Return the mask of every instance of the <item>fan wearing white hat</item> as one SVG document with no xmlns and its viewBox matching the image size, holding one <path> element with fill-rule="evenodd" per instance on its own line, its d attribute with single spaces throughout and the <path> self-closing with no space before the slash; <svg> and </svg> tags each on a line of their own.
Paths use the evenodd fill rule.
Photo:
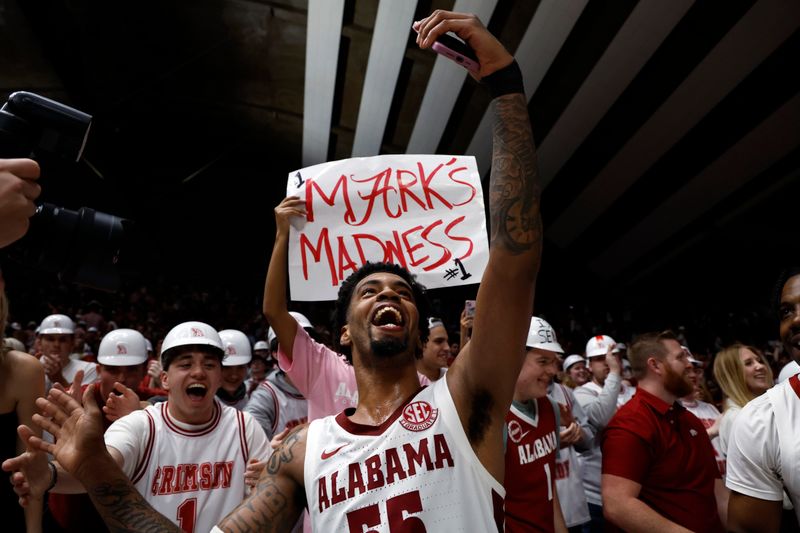
<svg viewBox="0 0 800 533">
<path fill-rule="evenodd" d="M 432 382 L 437 380 L 445 375 L 448 365 L 448 361 L 451 353 L 447 330 L 443 322 L 440 318 L 428 317 L 428 323 L 429 333 L 427 339 L 423 342 L 422 351 L 422 357 L 416 361 L 417 370 L 420 374 L 424 375 Z"/>
<path fill-rule="evenodd" d="M 136 410 L 142 409 L 136 390 L 146 372 L 147 349 L 144 337 L 137 331 L 129 329 L 116 329 L 104 336 L 98 348 L 97 365 L 99 378 L 94 390 L 95 400 L 103 412 L 103 429 L 108 429 L 115 420 Z M 101 531 L 106 529 L 87 494 L 62 494 L 51 492 L 48 498 L 48 507 L 59 527 L 67 531 L 79 530 L 92 531 Z"/>
<path fill-rule="evenodd" d="M 513 401 L 506 418 L 505 481 L 506 496 L 504 505 L 506 531 L 567 531 L 555 484 L 556 463 L 559 447 L 559 410 L 547 396 L 548 385 L 558 372 L 559 356 L 563 351 L 551 326 L 541 318 L 532 317 L 526 342 L 526 354 L 515 387 Z"/>
<path fill-rule="evenodd" d="M 575 396 L 586 414 L 590 423 L 594 426 L 598 433 L 605 428 L 619 407 L 625 404 L 635 394 L 635 388 L 624 385 L 621 378 L 622 366 L 619 358 L 615 340 L 607 335 L 597 335 L 588 340 L 585 350 L 585 355 L 589 362 L 591 380 L 574 390 Z M 602 532 L 604 522 L 602 510 L 601 479 L 602 454 L 600 447 L 600 438 L 596 436 L 593 448 L 581 454 L 584 470 L 583 474 L 584 486 L 591 516 L 591 527 Z"/>
<path fill-rule="evenodd" d="M 562 366 L 564 373 L 569 377 L 569 386 L 572 388 L 583 385 L 589 381 L 589 374 L 586 365 L 586 360 L 582 355 L 572 354 L 565 359 Z"/>
<path fill-rule="evenodd" d="M 75 325 L 71 318 L 62 314 L 55 314 L 45 317 L 39 327 L 38 336 L 41 353 L 40 360 L 44 367 L 46 376 L 45 385 L 47 392 L 56 382 L 69 389 L 79 369 L 83 371 L 83 383 L 92 383 L 97 380 L 96 364 L 89 362 L 70 359 L 70 354 L 74 344 L 74 337 Z"/>
<path fill-rule="evenodd" d="M 239 330 L 229 329 L 219 331 L 225 354 L 222 364 L 222 383 L 217 392 L 217 397 L 225 404 L 240 410 L 244 409 L 248 401 L 247 388 L 244 382 L 247 374 L 248 366 L 252 359 L 250 342 L 247 336 Z"/>
<path fill-rule="evenodd" d="M 270 455 L 269 442 L 257 422 L 249 415 L 223 404 L 216 399 L 215 393 L 222 380 L 222 361 L 225 356 L 222 340 L 215 329 L 203 322 L 183 322 L 169 331 L 162 344 L 162 383 L 168 391 L 168 400 L 120 418 L 106 430 L 104 437 L 107 450 L 144 499 L 158 512 L 185 531 L 208 531 L 243 501 L 247 491 L 245 476 L 246 466 L 251 459 L 263 460 Z M 44 473 L 27 468 L 31 458 L 23 454 L 5 464 L 23 473 L 16 486 L 27 485 L 29 497 L 38 498 L 51 481 L 55 483 L 49 492 L 74 493 L 84 490 L 71 474 L 57 466 L 57 477 L 48 468 Z M 87 410 L 96 409 L 94 397 L 85 393 L 83 400 Z"/>
<path fill-rule="evenodd" d="M 308 421 L 308 402 L 301 392 L 295 387 L 290 378 L 282 369 L 278 369 L 271 373 L 253 390 L 245 410 L 257 420 L 269 439 L 283 431 Z M 269 327 L 268 334 L 269 342 L 276 344 L 275 351 L 277 351 L 277 340 L 273 329 Z M 310 323 L 304 316 L 297 313 L 292 313 L 302 317 L 303 322 L 298 319 L 298 323 L 305 323 L 310 327 Z"/>
</svg>

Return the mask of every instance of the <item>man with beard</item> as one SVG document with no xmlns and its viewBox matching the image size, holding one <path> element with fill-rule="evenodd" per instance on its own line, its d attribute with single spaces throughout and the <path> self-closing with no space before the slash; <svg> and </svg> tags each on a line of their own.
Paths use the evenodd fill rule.
<svg viewBox="0 0 800 533">
<path fill-rule="evenodd" d="M 728 518 L 731 531 L 791 531 L 790 516 L 785 516 L 782 524 L 782 501 L 784 490 L 793 502 L 797 521 L 800 522 L 800 414 L 800 375 L 795 374 L 750 402 L 744 407 L 734 426 L 728 450 L 727 464 L 728 470 L 726 484 L 731 491 Z M 780 338 L 786 351 L 795 361 L 800 362 L 800 267 L 793 267 L 782 273 L 776 288 Z"/>
<path fill-rule="evenodd" d="M 605 516 L 609 525 L 625 531 L 684 531 L 723 532 L 724 528 L 720 518 L 726 516 L 724 487 L 715 461 L 714 451 L 705 429 L 700 420 L 680 405 L 676 400 L 691 393 L 694 388 L 685 376 L 691 366 L 686 353 L 672 332 L 646 333 L 634 341 L 630 350 L 631 367 L 639 381 L 635 396 L 619 410 L 609 423 L 602 438 L 603 467 L 602 472 L 602 492 Z"/>
<path fill-rule="evenodd" d="M 452 30 L 474 50 L 481 66 L 475 77 L 483 80 L 492 94 L 493 148 L 490 180 L 491 248 L 478 293 L 473 337 L 443 378 L 421 389 L 415 365 L 417 349 L 427 329 L 425 296 L 422 288 L 402 266 L 369 263 L 348 278 L 341 286 L 336 308 L 337 335 L 347 357 L 353 361 L 359 394 L 358 407 L 311 423 L 290 433 L 276 450 L 253 493 L 213 531 L 285 531 L 291 529 L 303 508 L 308 507 L 314 531 L 489 531 L 502 529 L 504 460 L 504 424 L 523 359 L 541 253 L 540 183 L 521 72 L 512 57 L 475 16 L 438 10 L 414 25 L 420 47 L 429 48 L 440 35 Z M 89 487 L 95 504 L 110 526 L 135 530 L 173 531 L 177 530 L 148 508 L 93 436 L 96 410 L 90 397 L 86 412 L 57 390 L 41 406 L 53 419 L 37 416 L 36 421 L 59 434 L 57 445 L 43 445 Z"/>
</svg>

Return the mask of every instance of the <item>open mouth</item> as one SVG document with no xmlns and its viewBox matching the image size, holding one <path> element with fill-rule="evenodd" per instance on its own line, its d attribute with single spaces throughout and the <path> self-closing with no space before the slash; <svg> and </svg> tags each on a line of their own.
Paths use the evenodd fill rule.
<svg viewBox="0 0 800 533">
<path fill-rule="evenodd" d="M 201 399 L 205 397 L 208 391 L 207 387 L 204 385 L 199 383 L 195 383 L 190 385 L 186 388 L 186 392 L 189 397 L 197 399 Z"/>
<path fill-rule="evenodd" d="M 399 310 L 391 306 L 384 306 L 379 309 L 372 317 L 371 323 L 376 326 L 389 329 L 400 328 L 404 322 L 402 315 Z"/>
</svg>

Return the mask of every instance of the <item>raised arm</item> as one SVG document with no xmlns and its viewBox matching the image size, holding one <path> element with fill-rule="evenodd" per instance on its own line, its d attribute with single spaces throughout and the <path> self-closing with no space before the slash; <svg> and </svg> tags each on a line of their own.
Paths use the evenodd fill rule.
<svg viewBox="0 0 800 533">
<path fill-rule="evenodd" d="M 525 350 L 525 339 L 533 309 L 534 286 L 540 263 L 542 243 L 542 225 L 540 215 L 540 184 L 536 166 L 536 157 L 527 107 L 520 76 L 511 56 L 474 15 L 438 11 L 419 23 L 419 39 L 423 48 L 431 45 L 436 37 L 448 31 L 453 31 L 473 48 L 481 65 L 478 77 L 482 79 L 497 73 L 489 82 L 495 94 L 501 86 L 512 92 L 495 97 L 491 104 L 494 116 L 492 168 L 489 189 L 491 228 L 490 257 L 478 292 L 473 332 L 468 352 L 460 354 L 447 376 L 448 384 L 470 441 L 484 464 L 493 472 L 501 472 L 502 450 L 493 451 L 491 461 L 482 448 L 488 431 L 493 434 L 491 449 L 498 448 L 496 441 L 501 438 L 503 421 L 510 404 Z"/>
<path fill-rule="evenodd" d="M 279 532 L 290 531 L 297 521 L 306 504 L 305 493 L 303 487 L 303 466 L 308 425 L 302 425 L 292 430 L 282 442 L 270 458 L 255 488 L 248 498 L 219 523 L 218 528 L 226 532 Z"/>
<path fill-rule="evenodd" d="M 288 312 L 286 291 L 288 264 L 289 217 L 294 216 L 305 216 L 304 201 L 296 197 L 287 197 L 275 208 L 276 230 L 275 241 L 265 283 L 262 310 L 270 325 L 276 333 L 278 341 L 287 357 L 291 360 L 293 356 L 293 344 L 297 329 L 297 322 Z"/>
</svg>

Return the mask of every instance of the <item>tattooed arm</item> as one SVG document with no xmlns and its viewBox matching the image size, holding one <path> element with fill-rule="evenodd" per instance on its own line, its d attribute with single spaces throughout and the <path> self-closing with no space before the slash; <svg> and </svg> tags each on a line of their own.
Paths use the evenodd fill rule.
<svg viewBox="0 0 800 533">
<path fill-rule="evenodd" d="M 307 424 L 295 428 L 290 432 L 270 458 L 254 490 L 247 499 L 219 523 L 218 528 L 226 532 L 278 532 L 289 531 L 293 528 L 306 504 L 303 482 L 303 468 L 307 430 Z"/>
<path fill-rule="evenodd" d="M 45 442 L 35 436 L 27 437 L 30 447 L 53 454 L 60 465 L 82 483 L 107 527 L 114 532 L 154 532 L 181 533 L 180 529 L 148 504 L 123 472 L 118 463 L 109 453 L 103 439 L 102 415 L 94 397 L 94 384 L 86 388 L 83 398 L 83 407 L 67 393 L 52 388 L 47 398 L 40 398 L 35 402 L 46 416 L 35 414 L 33 418 L 34 422 L 54 435 L 57 439 L 55 444 Z"/>
<path fill-rule="evenodd" d="M 503 95 L 492 101 L 494 115 L 492 168 L 489 189 L 491 228 L 490 258 L 478 292 L 470 349 L 465 357 L 459 356 L 447 375 L 448 385 L 470 442 L 484 465 L 497 478 L 502 480 L 503 467 L 502 446 L 502 429 L 525 351 L 525 340 L 533 309 L 534 286 L 540 263 L 543 232 L 540 214 L 540 184 L 537 171 L 535 151 L 525 96 L 521 93 Z M 418 24 L 418 42 L 422 48 L 430 46 L 436 37 L 448 31 L 453 31 L 473 48 L 481 65 L 477 77 L 482 78 L 509 65 L 514 59 L 474 15 L 437 11 Z"/>
</svg>

